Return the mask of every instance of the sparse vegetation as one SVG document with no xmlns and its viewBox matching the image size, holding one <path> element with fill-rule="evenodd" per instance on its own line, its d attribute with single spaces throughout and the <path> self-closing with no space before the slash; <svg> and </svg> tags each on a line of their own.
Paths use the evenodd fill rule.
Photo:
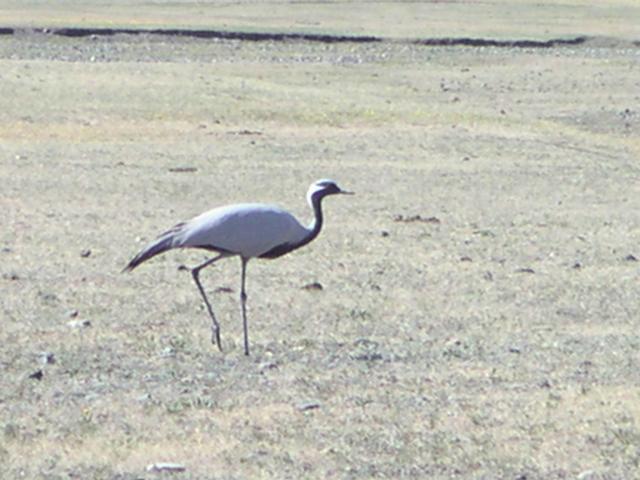
<svg viewBox="0 0 640 480">
<path fill-rule="evenodd" d="M 591 39 L 581 46 L 546 49 L 426 47 L 394 42 L 375 44 L 251 43 L 143 36 L 70 39 L 43 35 L 0 36 L 0 199 L 0 478 L 178 478 L 183 479 L 324 478 L 630 479 L 638 477 L 640 425 L 638 362 L 640 310 L 638 192 L 640 134 L 638 46 L 630 43 L 627 30 L 622 39 Z M 328 175 L 358 194 L 348 202 L 326 201 L 326 229 L 311 246 L 269 265 L 251 263 L 249 279 L 252 357 L 243 357 L 237 299 L 239 262 L 228 260 L 202 274 L 222 325 L 223 354 L 211 346 L 208 318 L 183 266 L 203 259 L 203 252 L 177 252 L 154 260 L 129 277 L 118 273 L 149 236 L 213 205 L 249 200 L 276 201 L 304 217 L 309 212 L 301 199 L 310 181 Z M 636 4 L 622 1 L 606 15 L 628 19 Z M 185 472 L 155 472 L 147 466 L 167 462 L 184 466 Z M 497 36 L 516 27 L 504 20 L 495 26 Z M 460 12 L 462 3 L 437 3 Z M 461 25 L 469 18 L 450 14 Z"/>
</svg>

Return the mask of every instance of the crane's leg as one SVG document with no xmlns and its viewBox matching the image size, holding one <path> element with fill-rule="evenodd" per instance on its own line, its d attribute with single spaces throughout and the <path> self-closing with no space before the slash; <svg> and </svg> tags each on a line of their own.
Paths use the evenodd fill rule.
<svg viewBox="0 0 640 480">
<path fill-rule="evenodd" d="M 248 325 L 246 315 L 246 303 L 247 297 L 245 287 L 246 271 L 246 267 L 248 262 L 248 258 L 241 257 L 242 262 L 241 285 L 241 307 L 243 320 L 244 338 L 244 351 L 245 355 L 249 356 Z"/>
<path fill-rule="evenodd" d="M 199 274 L 202 269 L 212 264 L 226 255 L 221 254 L 191 269 L 192 276 L 204 301 L 212 321 L 212 343 L 215 343 L 221 352 L 222 350 L 220 336 L 220 326 L 215 317 L 214 313 L 203 288 L 199 280 Z"/>
</svg>

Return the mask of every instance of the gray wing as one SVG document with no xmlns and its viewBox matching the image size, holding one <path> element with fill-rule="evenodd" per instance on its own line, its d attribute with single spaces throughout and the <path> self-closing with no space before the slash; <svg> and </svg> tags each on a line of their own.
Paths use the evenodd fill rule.
<svg viewBox="0 0 640 480">
<path fill-rule="evenodd" d="M 283 244 L 299 242 L 306 235 L 307 231 L 291 214 L 275 206 L 260 204 L 242 204 L 214 209 L 199 216 L 188 222 L 174 235 L 173 248 L 206 248 L 240 255 L 248 258 L 257 257 Z"/>
</svg>

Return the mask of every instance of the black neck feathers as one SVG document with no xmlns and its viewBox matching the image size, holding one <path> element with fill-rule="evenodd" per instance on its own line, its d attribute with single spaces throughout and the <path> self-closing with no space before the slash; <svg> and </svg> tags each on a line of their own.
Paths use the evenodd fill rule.
<svg viewBox="0 0 640 480">
<path fill-rule="evenodd" d="M 314 219 L 307 229 L 307 233 L 302 239 L 297 242 L 284 243 L 273 248 L 259 257 L 262 258 L 267 258 L 271 259 L 276 258 L 306 245 L 316 238 L 320 232 L 323 224 L 323 214 L 321 206 L 322 199 L 326 196 L 326 192 L 318 191 L 312 194 L 309 199 L 314 212 Z"/>
</svg>

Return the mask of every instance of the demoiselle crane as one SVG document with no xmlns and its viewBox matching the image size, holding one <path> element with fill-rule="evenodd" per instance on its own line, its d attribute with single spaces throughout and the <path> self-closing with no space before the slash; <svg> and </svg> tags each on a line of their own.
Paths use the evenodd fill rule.
<svg viewBox="0 0 640 480">
<path fill-rule="evenodd" d="M 240 296 L 244 335 L 244 353 L 249 356 L 248 328 L 246 314 L 246 304 L 247 296 L 245 288 L 246 269 L 248 261 L 253 258 L 274 259 L 308 244 L 319 234 L 323 224 L 322 199 L 328 195 L 339 194 L 353 194 L 343 190 L 332 180 L 324 179 L 312 183 L 307 193 L 307 200 L 314 213 L 314 219 L 307 227 L 303 226 L 292 214 L 274 205 L 256 203 L 238 204 L 220 207 L 204 213 L 186 222 L 179 223 L 149 244 L 132 259 L 122 272 L 131 271 L 142 263 L 157 255 L 176 248 L 198 248 L 218 253 L 214 257 L 191 269 L 192 276 L 208 310 L 212 323 L 212 340 L 222 352 L 220 336 L 220 326 L 216 318 L 211 305 L 200 282 L 199 275 L 201 270 L 223 258 L 234 256 L 239 256 L 241 260 L 241 292 Z"/>
</svg>

